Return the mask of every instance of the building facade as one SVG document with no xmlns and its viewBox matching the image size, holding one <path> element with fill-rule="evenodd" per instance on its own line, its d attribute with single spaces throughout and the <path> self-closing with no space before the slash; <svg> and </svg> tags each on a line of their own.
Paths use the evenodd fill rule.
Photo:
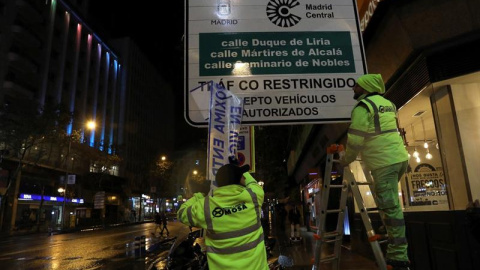
<svg viewBox="0 0 480 270">
<path fill-rule="evenodd" d="M 6 105 L 28 100 L 34 101 L 40 110 L 48 104 L 63 104 L 72 115 L 72 120 L 63 130 L 70 141 L 50 145 L 51 150 L 39 159 L 33 160 L 42 145 L 31 147 L 22 161 L 24 168 L 20 174 L 16 174 L 16 166 L 19 160 L 12 151 L 8 152 L 4 143 L 0 142 L 5 154 L 0 165 L 2 183 L 14 182 L 8 193 L 9 201 L 5 196 L 6 186 L 0 185 L 1 204 L 4 211 L 2 224 L 10 224 L 11 230 L 22 224 L 41 222 L 45 226 L 74 226 L 123 222 L 129 220 L 133 209 L 139 213 L 137 220 L 143 219 L 141 204 L 131 202 L 150 191 L 145 184 L 149 167 L 160 154 L 172 151 L 174 134 L 172 116 L 174 107 L 172 90 L 135 43 L 127 38 L 105 41 L 87 23 L 87 1 L 67 1 L 57 0 L 41 1 L 5 0 L 0 2 L 0 104 Z M 87 121 L 93 121 L 96 127 L 90 131 L 85 125 Z M 80 134 L 78 140 L 71 142 L 74 134 Z M 12 210 L 4 206 L 13 202 Z M 66 191 L 61 192 L 57 189 L 63 187 Z"/>
<path fill-rule="evenodd" d="M 381 73 L 386 84 L 386 97 L 393 101 L 399 110 L 399 126 L 405 133 L 405 140 L 408 151 L 411 155 L 408 172 L 400 182 L 401 192 L 399 198 L 404 207 L 410 258 L 414 269 L 478 269 L 480 245 L 473 237 L 467 223 L 466 208 L 468 203 L 480 198 L 480 184 L 477 149 L 480 127 L 478 123 L 480 84 L 480 22 L 476 15 L 480 10 L 480 1 L 429 0 L 413 1 L 373 0 L 369 1 L 359 1 L 360 19 L 363 24 L 363 37 L 369 73 Z M 289 162 L 289 175 L 306 188 L 304 193 L 308 193 L 308 187 L 317 186 L 306 177 L 309 169 L 323 170 L 325 154 L 319 155 L 314 153 L 325 153 L 325 147 L 332 143 L 345 143 L 347 127 L 343 124 L 311 126 L 304 130 L 307 135 L 298 134 L 297 138 L 312 138 L 297 145 L 297 150 L 292 152 Z M 351 242 L 354 251 L 372 256 L 358 212 L 350 215 Z M 372 213 L 372 223 L 377 227 L 382 224 L 377 214 Z M 322 181 L 327 177 L 321 176 L 316 181 Z M 314 193 L 304 197 L 308 201 Z M 354 209 L 354 204 L 348 209 Z"/>
</svg>

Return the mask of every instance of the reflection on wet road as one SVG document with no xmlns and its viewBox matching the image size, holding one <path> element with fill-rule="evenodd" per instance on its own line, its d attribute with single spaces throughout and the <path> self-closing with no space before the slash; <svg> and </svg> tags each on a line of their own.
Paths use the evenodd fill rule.
<svg viewBox="0 0 480 270">
<path fill-rule="evenodd" d="M 1 270 L 14 269 L 60 269 L 64 270 L 73 269 L 142 269 L 156 259 L 162 250 L 168 250 L 170 245 L 167 241 L 163 244 L 164 238 L 156 237 L 151 234 L 154 229 L 154 223 L 144 223 L 135 225 L 123 226 L 102 230 L 53 235 L 39 234 L 24 236 L 10 237 L 0 240 L 0 260 Z M 176 221 L 169 222 L 170 237 L 189 233 L 188 227 Z M 154 252 L 143 252 L 148 255 L 139 254 L 144 243 L 145 251 L 156 251 Z M 141 236 L 146 236 L 140 241 L 135 241 L 135 237 L 139 240 Z"/>
</svg>

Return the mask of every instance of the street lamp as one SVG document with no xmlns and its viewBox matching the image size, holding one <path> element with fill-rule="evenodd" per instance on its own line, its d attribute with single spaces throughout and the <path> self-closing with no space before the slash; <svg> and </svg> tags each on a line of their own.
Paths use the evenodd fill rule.
<svg viewBox="0 0 480 270">
<path fill-rule="evenodd" d="M 157 162 L 157 168 L 160 169 L 160 175 L 161 181 L 163 181 L 167 168 L 168 168 L 167 157 L 166 155 L 161 155 L 160 160 L 160 162 Z M 160 210 L 166 210 L 166 206 L 160 204 L 160 202 L 163 202 L 163 199 L 160 199 L 160 195 L 161 194 L 157 193 L 157 186 L 155 186 L 155 196 L 154 200 L 155 204 L 155 209 L 156 211 L 157 205 Z M 155 183 L 158 184 L 158 182 Z"/>
<path fill-rule="evenodd" d="M 67 153 L 65 159 L 65 166 L 66 166 L 65 171 L 64 184 L 63 193 L 63 197 L 62 216 L 62 229 L 66 228 L 65 227 L 66 211 L 66 198 L 68 179 L 68 158 L 70 153 L 71 147 L 72 136 L 71 134 L 68 138 L 69 141 Z M 59 191 L 60 193 L 60 188 Z"/>
<path fill-rule="evenodd" d="M 65 172 L 64 184 L 63 193 L 63 201 L 62 214 L 63 218 L 62 219 L 62 228 L 65 228 L 65 220 L 67 216 L 66 213 L 66 207 L 68 180 L 69 175 L 68 164 L 68 159 L 70 154 L 72 141 L 72 135 L 71 133 L 68 137 L 68 148 L 67 153 L 65 159 L 65 167 L 66 165 Z M 96 125 L 97 124 L 93 121 L 89 121 L 86 123 L 86 127 L 90 130 L 94 130 Z M 71 160 L 73 161 L 74 159 L 72 156 Z M 60 193 L 60 188 L 59 191 Z"/>
<path fill-rule="evenodd" d="M 95 133 L 92 131 L 94 131 L 96 127 L 96 123 L 94 120 L 90 120 L 85 123 L 86 130 L 84 130 L 82 132 L 82 142 L 88 142 L 88 145 L 91 147 L 95 147 Z M 90 132 L 87 140 L 86 131 L 87 130 L 91 131 Z"/>
<path fill-rule="evenodd" d="M 86 125 L 87 129 L 92 130 L 94 130 L 96 126 L 96 123 L 92 120 L 90 121 L 88 121 Z"/>
</svg>

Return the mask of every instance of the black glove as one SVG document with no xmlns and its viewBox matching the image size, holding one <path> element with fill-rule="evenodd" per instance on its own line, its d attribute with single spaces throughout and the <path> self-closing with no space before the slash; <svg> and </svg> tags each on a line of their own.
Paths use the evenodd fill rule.
<svg viewBox="0 0 480 270">
<path fill-rule="evenodd" d="M 237 158 L 234 156 L 229 156 L 228 159 L 230 164 L 234 165 L 239 166 L 239 162 Z"/>
</svg>

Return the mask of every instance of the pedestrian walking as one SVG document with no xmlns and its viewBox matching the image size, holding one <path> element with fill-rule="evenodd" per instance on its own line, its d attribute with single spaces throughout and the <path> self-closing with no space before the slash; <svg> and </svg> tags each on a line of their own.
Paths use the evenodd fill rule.
<svg viewBox="0 0 480 270">
<path fill-rule="evenodd" d="M 389 240 L 386 252 L 386 262 L 391 270 L 409 270 L 410 263 L 407 253 L 407 240 L 405 234 L 406 229 L 403 213 L 398 196 L 398 182 L 406 170 L 408 163 L 408 154 L 398 128 L 396 107 L 392 102 L 382 96 L 386 90 L 381 74 L 367 74 L 359 77 L 353 89 L 355 98 L 358 102 L 354 107 L 351 114 L 351 123 L 348 130 L 346 150 L 345 155 L 341 157 L 341 165 L 345 166 L 354 161 L 359 153 L 367 169 L 371 171 L 374 182 L 374 189 L 377 200 L 380 215 L 386 228 Z"/>
<path fill-rule="evenodd" d="M 155 236 L 156 236 L 157 232 L 157 230 L 161 230 L 162 223 L 162 219 L 160 214 L 157 212 L 155 212 L 154 218 L 155 228 L 153 233 L 151 234 Z"/>
<path fill-rule="evenodd" d="M 164 230 L 166 230 L 166 236 L 169 236 L 169 231 L 167 227 L 167 217 L 164 211 L 163 211 L 161 215 L 160 214 L 161 218 L 160 220 L 162 227 L 161 226 L 160 236 L 164 236 L 163 235 Z"/>
<path fill-rule="evenodd" d="M 178 220 L 187 225 L 206 229 L 205 241 L 208 264 L 208 268 L 212 270 L 234 269 L 243 270 L 247 269 L 268 270 L 268 264 L 263 229 L 261 225 L 261 209 L 264 199 L 264 190 L 249 173 L 249 165 L 239 166 L 233 162 L 219 168 L 214 178 L 219 188 L 212 191 L 211 195 L 206 196 L 198 191 L 187 202 L 183 203 L 177 214 Z"/>
<path fill-rule="evenodd" d="M 305 221 L 306 228 L 308 232 L 311 231 L 311 204 L 312 203 L 308 202 L 305 208 L 305 217 L 306 223 Z"/>
<path fill-rule="evenodd" d="M 300 212 L 295 204 L 289 211 L 288 216 L 290 223 L 291 230 L 290 234 L 291 236 L 291 240 L 297 241 L 301 240 L 300 231 L 300 221 L 301 217 Z"/>
<path fill-rule="evenodd" d="M 131 211 L 132 222 L 136 222 L 136 212 L 133 208 Z"/>
<path fill-rule="evenodd" d="M 279 231 L 285 231 L 285 224 L 287 221 L 287 212 L 285 209 L 285 204 L 281 203 L 280 203 L 275 206 L 277 214 L 276 216 L 277 216 L 276 220 L 279 226 Z"/>
</svg>

